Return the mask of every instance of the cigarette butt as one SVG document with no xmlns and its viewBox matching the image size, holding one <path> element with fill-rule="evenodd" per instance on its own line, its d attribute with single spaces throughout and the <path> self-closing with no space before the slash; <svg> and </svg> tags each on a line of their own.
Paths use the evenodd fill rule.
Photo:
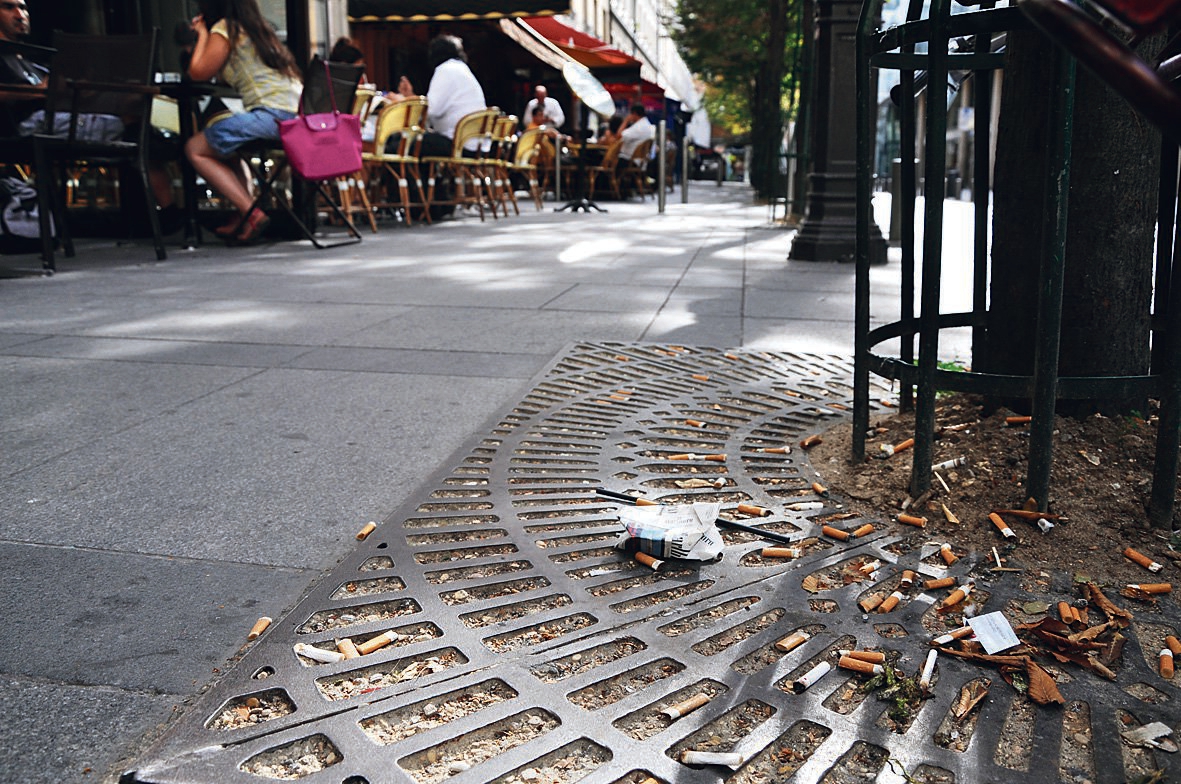
<svg viewBox="0 0 1181 784">
<path fill-rule="evenodd" d="M 807 511 L 820 509 L 824 508 L 824 503 L 820 501 L 811 501 L 807 502 L 798 502 L 787 505 L 786 508 L 791 511 Z"/>
<path fill-rule="evenodd" d="M 681 763 L 688 765 L 719 765 L 731 767 L 740 767 L 746 760 L 743 754 L 731 752 L 710 752 L 691 750 L 684 750 L 681 755 Z"/>
<path fill-rule="evenodd" d="M 865 597 L 859 601 L 859 605 L 866 614 L 872 612 L 883 603 L 883 596 L 878 594 L 872 594 Z"/>
<path fill-rule="evenodd" d="M 829 492 L 827 488 L 818 482 L 813 482 L 811 486 L 813 491 L 818 495 L 826 498 L 829 496 Z"/>
<path fill-rule="evenodd" d="M 720 453 L 718 454 L 712 454 L 704 456 L 704 460 L 708 461 L 719 462 L 725 462 L 728 456 L 724 453 Z"/>
<path fill-rule="evenodd" d="M 247 636 L 248 640 L 255 640 L 267 629 L 272 622 L 272 618 L 266 616 L 262 616 L 256 621 L 250 630 Z"/>
<path fill-rule="evenodd" d="M 692 453 L 683 453 L 670 455 L 667 459 L 675 461 L 694 460 L 700 459 L 699 455 Z"/>
<path fill-rule="evenodd" d="M 957 562 L 959 559 L 954 553 L 949 543 L 945 543 L 940 546 L 940 554 L 946 565 L 950 566 Z"/>
<path fill-rule="evenodd" d="M 1000 532 L 1007 538 L 1014 538 L 1015 534 L 1003 519 L 994 512 L 988 514 L 989 519 Z"/>
<path fill-rule="evenodd" d="M 686 419 L 684 424 L 694 427 L 699 428 L 703 428 L 707 427 L 707 423 L 703 421 L 692 419 Z"/>
<path fill-rule="evenodd" d="M 637 497 L 634 501 L 635 506 L 644 506 L 659 505 L 659 502 L 648 499 L 642 498 Z"/>
<path fill-rule="evenodd" d="M 896 608 L 898 604 L 904 597 L 900 592 L 896 591 L 888 596 L 876 609 L 876 613 L 884 613 L 889 612 Z"/>
<path fill-rule="evenodd" d="M 933 674 L 938 652 L 937 649 L 931 649 L 928 654 L 920 676 L 919 683 L 920 688 L 925 692 L 929 690 L 931 681 Z"/>
<path fill-rule="evenodd" d="M 853 538 L 858 538 L 866 536 L 873 532 L 875 530 L 873 524 L 867 523 L 852 531 L 850 535 Z"/>
<path fill-rule="evenodd" d="M 661 712 L 670 719 L 676 719 L 682 717 L 695 710 L 709 703 L 712 699 L 710 695 L 704 693 L 700 693 L 690 698 L 664 709 Z"/>
<path fill-rule="evenodd" d="M 1060 617 L 1063 623 L 1070 624 L 1074 622 L 1076 617 L 1073 609 L 1066 601 L 1060 601 L 1058 604 L 1058 609 Z"/>
<path fill-rule="evenodd" d="M 904 570 L 900 582 L 900 588 L 907 589 L 912 587 L 917 576 L 916 572 L 912 570 Z"/>
<path fill-rule="evenodd" d="M 724 353 L 723 355 L 725 358 L 737 361 L 739 358 L 738 356 L 732 353 Z"/>
<path fill-rule="evenodd" d="M 774 645 L 776 649 L 784 653 L 788 653 L 798 647 L 812 637 L 807 631 L 799 630 L 788 636 L 777 641 Z"/>
<path fill-rule="evenodd" d="M 966 584 L 959 587 L 940 603 L 942 608 L 949 608 L 958 604 L 966 598 L 973 588 L 972 584 Z"/>
<path fill-rule="evenodd" d="M 702 381 L 708 381 L 711 376 L 704 374 L 692 374 L 692 378 Z"/>
<path fill-rule="evenodd" d="M 827 525 L 822 525 L 822 534 L 843 541 L 848 541 L 850 537 L 850 533 Z"/>
<path fill-rule="evenodd" d="M 941 504 L 943 514 L 946 520 L 950 523 L 959 525 L 960 521 L 956 515 L 944 504 Z"/>
<path fill-rule="evenodd" d="M 1008 426 L 1016 426 L 1030 423 L 1032 420 L 1032 416 L 1009 416 L 1005 418 L 1005 424 Z"/>
<path fill-rule="evenodd" d="M 814 434 L 806 437 L 800 441 L 800 446 L 806 450 L 822 443 L 822 439 L 820 435 Z"/>
<path fill-rule="evenodd" d="M 923 582 L 924 590 L 931 590 L 949 587 L 955 584 L 955 578 L 951 577 L 946 577 L 944 578 L 930 579 Z"/>
<path fill-rule="evenodd" d="M 884 673 L 884 668 L 881 664 L 877 664 L 859 659 L 846 656 L 842 656 L 838 661 L 838 666 L 842 668 L 865 674 L 875 675 Z"/>
<path fill-rule="evenodd" d="M 1170 635 L 1165 638 L 1165 643 L 1169 650 L 1175 655 L 1181 654 L 1181 641 L 1179 641 L 1177 637 Z"/>
<path fill-rule="evenodd" d="M 759 448 L 755 451 L 762 453 L 771 454 L 790 454 L 790 447 L 770 447 L 768 448 Z"/>
<path fill-rule="evenodd" d="M 737 510 L 742 513 L 753 516 L 767 516 L 772 514 L 771 510 L 755 505 L 741 503 L 737 505 Z"/>
<path fill-rule="evenodd" d="M 922 528 L 926 526 L 927 518 L 904 514 L 899 514 L 896 518 L 898 522 L 908 525 Z"/>
<path fill-rule="evenodd" d="M 956 458 L 941 462 L 932 466 L 932 470 L 936 471 L 943 470 L 949 470 L 961 466 L 966 465 L 968 461 L 964 455 Z"/>
<path fill-rule="evenodd" d="M 345 659 L 359 658 L 361 655 L 355 644 L 348 638 L 343 638 L 336 641 L 337 650 L 343 655 Z"/>
<path fill-rule="evenodd" d="M 1131 590 L 1140 592 L 1146 594 L 1159 594 L 1170 593 L 1172 589 L 1171 583 L 1151 583 L 1147 584 L 1128 584 L 1127 588 Z"/>
<path fill-rule="evenodd" d="M 1127 547 L 1123 552 L 1124 556 L 1145 568 L 1155 573 L 1161 571 L 1164 567 L 1159 563 L 1154 561 L 1150 558 L 1140 553 L 1131 547 Z"/>
<path fill-rule="evenodd" d="M 1174 662 L 1173 653 L 1167 648 L 1160 650 L 1159 657 L 1159 670 L 1161 677 L 1168 679 L 1172 678 L 1174 674 Z"/>
<path fill-rule="evenodd" d="M 1087 620 L 1084 612 L 1080 610 L 1080 608 L 1071 606 L 1071 611 L 1073 619 L 1073 622 L 1081 624 L 1085 627 L 1087 624 Z"/>
<path fill-rule="evenodd" d="M 609 395 L 609 399 L 613 400 L 624 401 L 628 400 L 629 396 L 617 393 L 612 393 L 614 394 Z"/>
<path fill-rule="evenodd" d="M 614 392 L 615 395 L 629 396 L 634 394 L 635 390 L 623 389 L 619 389 Z"/>
<path fill-rule="evenodd" d="M 378 635 L 363 643 L 356 645 L 357 651 L 362 655 L 367 655 L 393 642 L 398 639 L 400 635 L 391 630 Z"/>
<path fill-rule="evenodd" d="M 1055 527 L 1054 524 L 1047 519 L 1043 518 L 1037 518 L 1036 523 L 1039 528 L 1044 534 L 1047 533 Z"/>
<path fill-rule="evenodd" d="M 908 438 L 903 441 L 892 446 L 889 453 L 891 456 L 898 453 L 906 450 L 913 446 L 914 442 L 914 438 Z"/>
<path fill-rule="evenodd" d="M 650 567 L 654 571 L 658 571 L 661 566 L 663 565 L 664 561 L 653 556 L 642 552 L 636 552 L 634 555 L 634 559 L 640 563 Z"/>
<path fill-rule="evenodd" d="M 359 531 L 357 532 L 356 537 L 357 540 L 364 540 L 372 533 L 376 530 L 377 524 L 371 520 Z"/>
<path fill-rule="evenodd" d="M 862 660 L 867 662 L 880 664 L 886 662 L 886 653 L 879 651 L 845 650 L 840 650 L 838 654 L 842 657 Z"/>
<path fill-rule="evenodd" d="M 761 556 L 765 558 L 797 558 L 801 556 L 802 552 L 801 548 L 779 547 L 764 547 L 760 552 Z"/>
<path fill-rule="evenodd" d="M 933 639 L 930 644 L 938 646 L 950 644 L 953 641 L 971 636 L 973 630 L 971 626 L 966 625 L 957 629 L 939 636 Z"/>
<path fill-rule="evenodd" d="M 624 355 L 616 355 L 615 358 L 616 360 L 625 362 L 630 361 L 630 358 Z"/>
<path fill-rule="evenodd" d="M 792 692 L 798 694 L 802 693 L 817 682 L 829 672 L 831 671 L 832 667 L 827 661 L 821 661 L 802 676 L 791 683 L 790 688 Z"/>
<path fill-rule="evenodd" d="M 860 574 L 867 576 L 878 570 L 881 566 L 881 561 L 876 559 L 865 563 L 858 567 L 857 570 Z"/>
<path fill-rule="evenodd" d="M 327 650 L 304 643 L 298 643 L 293 646 L 294 653 L 324 663 L 335 663 L 345 659 L 344 655 L 338 651 Z"/>
</svg>

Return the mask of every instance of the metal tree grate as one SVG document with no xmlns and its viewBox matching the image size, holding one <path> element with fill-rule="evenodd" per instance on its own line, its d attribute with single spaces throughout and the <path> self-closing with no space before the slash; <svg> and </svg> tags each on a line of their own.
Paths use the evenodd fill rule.
<svg viewBox="0 0 1181 784">
<path fill-rule="evenodd" d="M 890 720 L 886 703 L 858 688 L 864 676 L 835 669 L 801 694 L 790 683 L 843 648 L 878 648 L 907 674 L 920 670 L 932 636 L 947 628 L 931 594 L 913 590 L 889 613 L 864 615 L 857 603 L 868 594 L 894 591 L 904 568 L 925 578 L 975 575 L 979 605 L 989 611 L 1069 594 L 1069 577 L 1023 587 L 1017 574 L 990 575 L 974 555 L 946 568 L 921 538 L 889 526 L 846 543 L 817 538 L 825 521 L 849 530 L 867 522 L 842 515 L 837 498 L 818 505 L 810 484 L 818 477 L 797 442 L 845 417 L 851 403 L 851 362 L 838 357 L 628 344 L 585 344 L 571 348 L 542 373 L 522 400 L 465 449 L 243 654 L 128 774 L 125 782 L 257 782 L 268 779 L 343 782 L 609 784 L 655 782 L 873 782 L 894 764 L 929 782 L 1044 782 L 1064 779 L 1125 780 L 1125 769 L 1161 767 L 1150 751 L 1122 746 L 1118 731 L 1154 721 L 1177 722 L 1174 687 L 1150 666 L 1163 636 L 1181 627 L 1171 610 L 1155 609 L 1157 623 L 1130 628 L 1119 677 L 1111 683 L 1079 669 L 1057 670 L 1066 706 L 1038 709 L 986 669 L 941 655 L 932 696 L 913 715 Z M 655 573 L 613 547 L 620 531 L 615 503 L 594 496 L 597 485 L 671 502 L 720 500 L 724 515 L 810 544 L 797 560 L 762 558 L 757 536 L 726 530 L 723 560 L 706 564 L 671 562 Z M 962 686 L 996 680 L 982 706 L 959 723 L 950 714 Z M 741 753 L 747 761 L 737 770 L 679 762 L 683 750 Z M 342 638 L 361 645 L 389 631 L 390 643 L 355 658 L 321 664 Z M 712 699 L 675 722 L 661 711 L 699 693 Z M 849 582 L 841 576 L 872 559 L 883 563 L 870 579 Z M 798 629 L 811 638 L 786 654 L 774 644 Z M 766 507 L 770 517 L 748 518 L 735 511 L 739 503 Z M 787 445 L 787 455 L 759 451 Z"/>
</svg>

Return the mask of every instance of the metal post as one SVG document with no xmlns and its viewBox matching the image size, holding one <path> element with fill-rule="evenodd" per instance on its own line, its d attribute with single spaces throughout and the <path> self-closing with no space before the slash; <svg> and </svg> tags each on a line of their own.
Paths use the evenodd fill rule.
<svg viewBox="0 0 1181 784">
<path fill-rule="evenodd" d="M 561 137 L 559 135 L 554 141 L 555 152 L 554 163 L 554 170 L 555 182 L 554 186 L 555 200 L 559 202 L 562 200 L 561 191 L 562 178 L 561 167 L 562 149 L 563 145 Z"/>
<path fill-rule="evenodd" d="M 682 179 L 681 200 L 682 204 L 689 204 L 688 192 L 690 159 L 689 155 L 690 137 L 686 135 L 683 140 L 682 149 L 682 160 L 681 175 Z"/>
<path fill-rule="evenodd" d="M 656 189 L 658 193 L 658 213 L 664 213 L 666 200 L 666 169 L 667 165 L 666 146 L 666 121 L 662 119 L 658 122 L 657 137 L 658 154 L 657 163 L 657 178 Z"/>
<path fill-rule="evenodd" d="M 725 176 L 727 159 L 726 154 L 723 150 L 717 171 L 716 187 L 722 187 Z"/>
</svg>

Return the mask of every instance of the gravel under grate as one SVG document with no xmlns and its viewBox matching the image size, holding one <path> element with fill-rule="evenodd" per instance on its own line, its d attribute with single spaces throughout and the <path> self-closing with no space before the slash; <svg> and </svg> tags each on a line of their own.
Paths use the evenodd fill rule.
<svg viewBox="0 0 1181 784">
<path fill-rule="evenodd" d="M 897 589 L 903 568 L 928 578 L 975 576 L 977 609 L 992 612 L 1047 598 L 1024 590 L 1017 574 L 989 573 L 986 554 L 971 554 L 946 569 L 915 534 L 876 520 L 877 532 L 844 543 L 820 536 L 823 522 L 850 531 L 868 521 L 843 515 L 839 498 L 818 500 L 810 485 L 819 478 L 798 442 L 849 415 L 852 363 L 842 357 L 635 344 L 582 344 L 567 350 L 538 377 L 521 401 L 476 438 L 255 643 L 123 778 L 129 782 L 255 782 L 272 779 L 353 784 L 456 782 L 619 783 L 904 781 L 898 770 L 927 782 L 1119 781 L 1170 762 L 1168 754 L 1121 744 L 1119 731 L 1158 720 L 1177 726 L 1176 687 L 1152 668 L 1160 634 L 1181 629 L 1173 600 L 1153 610 L 1156 625 L 1131 627 L 1115 682 L 1076 668 L 1054 668 L 1066 705 L 1037 708 L 990 669 L 941 655 L 932 695 L 902 721 L 888 717 L 889 704 L 858 688 L 865 677 L 836 669 L 799 694 L 791 683 L 822 660 L 835 665 L 838 650 L 851 647 L 885 650 L 892 664 L 910 675 L 922 668 L 930 638 L 963 621 L 935 613 L 938 596 L 914 588 L 892 612 L 864 615 L 858 602 Z M 721 501 L 725 518 L 761 526 L 808 545 L 797 559 L 762 558 L 756 535 L 726 530 L 724 558 L 714 563 L 671 562 L 655 573 L 613 547 L 620 531 L 615 503 L 595 496 L 596 486 L 670 502 Z M 741 767 L 689 766 L 679 760 L 684 749 L 742 754 Z M 389 643 L 357 658 L 322 663 L 345 637 L 360 645 L 388 631 Z M 987 698 L 962 721 L 951 715 L 963 688 L 992 681 Z M 675 721 L 664 710 L 699 693 L 710 701 Z M 811 636 L 787 653 L 774 644 L 800 629 Z M 737 511 L 738 503 L 766 507 L 772 514 L 753 518 Z M 1052 577 L 1051 591 L 1069 592 L 1070 578 Z"/>
</svg>

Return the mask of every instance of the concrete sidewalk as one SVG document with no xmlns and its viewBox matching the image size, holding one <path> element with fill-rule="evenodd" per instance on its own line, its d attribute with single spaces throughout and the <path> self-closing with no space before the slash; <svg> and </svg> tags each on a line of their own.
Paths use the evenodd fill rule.
<svg viewBox="0 0 1181 784">
<path fill-rule="evenodd" d="M 0 704 L 3 710 L 0 780 L 62 782 L 114 779 L 158 727 L 226 666 L 257 616 L 279 617 L 356 543 L 352 535 L 368 520 L 381 520 L 567 344 L 577 341 L 634 341 L 852 354 L 853 265 L 786 262 L 791 233 L 767 223 L 768 213 L 742 185 L 693 184 L 688 206 L 674 193 L 663 216 L 652 201 L 610 205 L 608 214 L 534 212 L 496 221 L 466 218 L 430 227 L 388 227 L 355 246 L 318 252 L 295 242 L 247 248 L 171 249 L 167 262 L 152 262 L 150 248 L 87 242 L 75 259 L 60 259 L 57 277 L 0 280 L 0 469 L 3 473 L 0 548 L 5 561 L 0 600 L 10 642 L 0 650 Z M 895 318 L 899 274 L 896 260 L 873 271 L 875 323 Z M 0 266 L 36 266 L 33 257 L 0 257 Z M 947 353 L 963 357 L 964 346 L 952 343 Z"/>
</svg>

